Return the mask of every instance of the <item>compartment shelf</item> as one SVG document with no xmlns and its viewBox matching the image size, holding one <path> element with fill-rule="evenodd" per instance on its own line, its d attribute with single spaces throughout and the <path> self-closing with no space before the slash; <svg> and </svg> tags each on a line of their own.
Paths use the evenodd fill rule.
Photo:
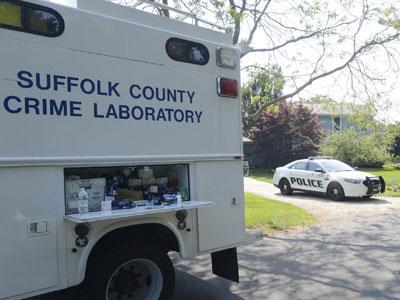
<svg viewBox="0 0 400 300">
<path fill-rule="evenodd" d="M 128 209 L 122 209 L 106 211 L 99 211 L 91 212 L 83 214 L 71 214 L 64 216 L 64 219 L 71 222 L 78 223 L 92 222 L 122 218 L 137 217 L 155 214 L 170 212 L 176 211 L 184 209 L 190 209 L 215 205 L 215 203 L 208 201 L 190 200 L 192 201 L 183 201 L 181 205 L 173 204 L 165 206 L 154 206 L 148 209 L 146 206 L 136 207 Z"/>
</svg>

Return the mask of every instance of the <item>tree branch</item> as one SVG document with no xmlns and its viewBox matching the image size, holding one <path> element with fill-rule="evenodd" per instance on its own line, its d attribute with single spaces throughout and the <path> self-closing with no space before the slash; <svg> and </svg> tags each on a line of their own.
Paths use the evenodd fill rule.
<svg viewBox="0 0 400 300">
<path fill-rule="evenodd" d="M 262 18 L 265 14 L 265 13 L 269 6 L 272 1 L 273 0 L 268 0 L 263 9 L 260 13 L 259 15 L 254 22 L 253 27 L 250 31 L 247 41 L 247 44 L 250 45 L 253 39 L 255 33 Z"/>
<path fill-rule="evenodd" d="M 390 36 L 383 39 L 375 39 L 365 43 L 365 44 L 357 49 L 350 57 L 346 62 L 339 66 L 321 74 L 312 77 L 307 81 L 293 91 L 289 93 L 276 98 L 273 100 L 266 103 L 262 106 L 261 105 L 260 109 L 255 113 L 251 116 L 257 118 L 264 109 L 268 106 L 290 98 L 291 98 L 299 93 L 309 86 L 315 81 L 333 74 L 344 69 L 360 55 L 368 51 L 373 47 L 377 45 L 382 45 L 397 39 L 400 37 L 400 33 L 395 34 Z"/>
</svg>

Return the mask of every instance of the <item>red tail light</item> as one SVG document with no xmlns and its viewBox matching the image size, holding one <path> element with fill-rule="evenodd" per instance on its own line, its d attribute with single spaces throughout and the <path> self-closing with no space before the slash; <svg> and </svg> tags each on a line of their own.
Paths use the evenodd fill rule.
<svg viewBox="0 0 400 300">
<path fill-rule="evenodd" d="M 226 97 L 231 97 L 236 98 L 238 95 L 238 84 L 237 80 L 228 78 L 218 77 L 217 80 L 217 91 L 219 96 Z"/>
</svg>

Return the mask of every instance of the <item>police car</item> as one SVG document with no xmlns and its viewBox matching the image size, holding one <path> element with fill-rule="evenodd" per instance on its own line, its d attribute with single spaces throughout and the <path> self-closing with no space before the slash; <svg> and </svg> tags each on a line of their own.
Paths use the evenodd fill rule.
<svg viewBox="0 0 400 300">
<path fill-rule="evenodd" d="M 277 168 L 274 174 L 273 181 L 274 186 L 278 187 L 283 195 L 291 195 L 293 191 L 304 191 L 323 194 L 326 194 L 330 199 L 338 201 L 342 200 L 346 197 L 359 197 L 368 198 L 375 194 L 385 192 L 385 184 L 384 179 L 365 172 L 359 171 L 340 161 L 332 159 L 328 157 L 309 157 L 311 158 L 294 161 L 282 167 Z"/>
</svg>

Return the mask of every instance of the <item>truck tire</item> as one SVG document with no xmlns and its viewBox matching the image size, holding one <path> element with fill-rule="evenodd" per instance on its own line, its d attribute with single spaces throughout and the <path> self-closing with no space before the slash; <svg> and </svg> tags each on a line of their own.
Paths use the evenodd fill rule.
<svg viewBox="0 0 400 300">
<path fill-rule="evenodd" d="M 327 193 L 329 198 L 334 201 L 340 201 L 344 200 L 345 196 L 344 191 L 342 187 L 339 183 L 335 182 L 333 182 L 328 186 Z"/>
<path fill-rule="evenodd" d="M 279 183 L 279 187 L 281 192 L 281 194 L 286 195 L 290 195 L 294 192 L 293 191 L 291 187 L 290 183 L 286 178 L 282 178 Z"/>
<path fill-rule="evenodd" d="M 86 298 L 90 300 L 124 300 L 124 299 L 137 300 L 170 299 L 174 291 L 175 283 L 175 274 L 173 265 L 168 255 L 155 245 L 147 244 L 129 244 L 127 245 L 119 245 L 110 251 L 105 251 L 100 255 L 95 257 L 90 267 L 86 281 Z"/>
</svg>

